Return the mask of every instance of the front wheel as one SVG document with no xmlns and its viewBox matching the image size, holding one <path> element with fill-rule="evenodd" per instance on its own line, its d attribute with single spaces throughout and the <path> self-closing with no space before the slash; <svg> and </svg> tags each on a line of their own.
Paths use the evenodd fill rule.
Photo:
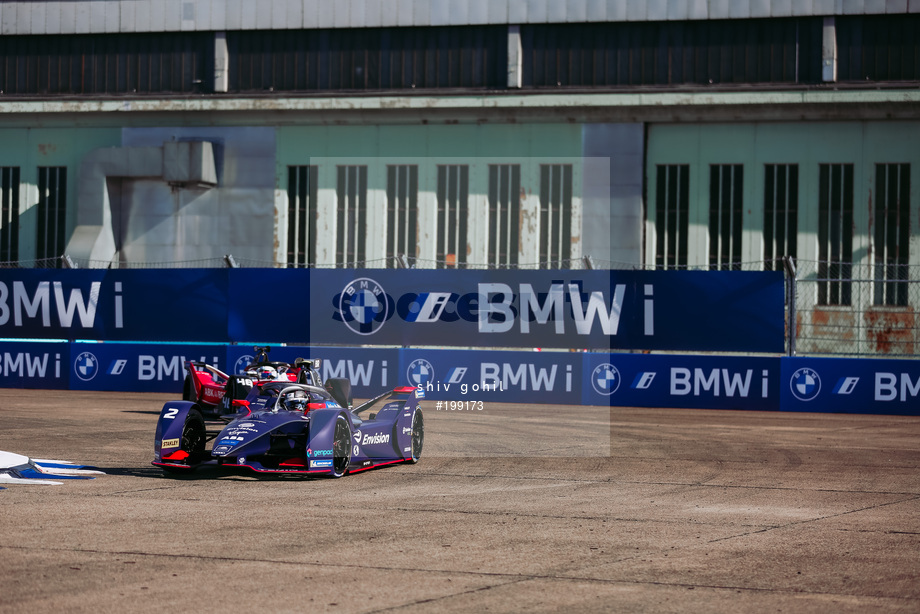
<svg viewBox="0 0 920 614">
<path fill-rule="evenodd" d="M 419 407 L 413 416 L 411 442 L 411 455 L 407 462 L 414 463 L 418 462 L 421 455 L 424 442 L 424 421 L 422 412 Z"/>
<path fill-rule="evenodd" d="M 206 429 L 204 420 L 200 412 L 196 409 L 191 409 L 187 414 L 180 441 L 180 449 L 189 455 L 186 461 L 191 465 L 187 468 L 169 467 L 162 467 L 166 472 L 177 474 L 189 473 L 194 469 L 194 465 L 201 460 L 205 453 L 206 443 Z"/>
<path fill-rule="evenodd" d="M 342 415 L 336 419 L 333 442 L 333 464 L 331 473 L 331 477 L 336 478 L 342 477 L 347 473 L 350 461 L 351 451 L 351 433 L 347 421 Z"/>
</svg>

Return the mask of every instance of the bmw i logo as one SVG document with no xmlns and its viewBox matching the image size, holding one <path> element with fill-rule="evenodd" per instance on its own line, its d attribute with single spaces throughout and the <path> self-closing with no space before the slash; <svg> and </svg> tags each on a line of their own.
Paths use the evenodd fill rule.
<svg viewBox="0 0 920 614">
<path fill-rule="evenodd" d="M 809 368 L 800 368 L 793 373 L 790 380 L 790 389 L 794 397 L 801 401 L 810 401 L 815 399 L 819 394 L 821 387 L 821 382 L 817 372 Z"/>
<path fill-rule="evenodd" d="M 240 356 L 234 364 L 234 368 L 232 372 L 236 374 L 242 373 L 247 366 L 251 364 L 254 358 L 253 355 L 246 355 Z"/>
<path fill-rule="evenodd" d="M 606 396 L 612 395 L 619 388 L 621 377 L 617 368 L 609 363 L 602 363 L 593 370 L 590 378 L 592 386 L 597 393 Z"/>
<path fill-rule="evenodd" d="M 95 355 L 89 352 L 81 352 L 74 361 L 74 371 L 77 377 L 84 381 L 90 381 L 95 377 L 99 370 L 99 362 Z"/>
<path fill-rule="evenodd" d="M 417 359 L 412 361 L 407 369 L 407 378 L 411 386 L 424 385 L 430 381 L 434 381 L 434 369 L 430 362 L 424 359 Z"/>
<path fill-rule="evenodd" d="M 383 288 L 374 280 L 367 278 L 360 278 L 351 282 L 344 288 L 339 297 L 338 306 L 339 315 L 348 328 L 359 335 L 370 335 L 376 333 L 383 325 L 389 316 L 389 304 Z"/>
</svg>

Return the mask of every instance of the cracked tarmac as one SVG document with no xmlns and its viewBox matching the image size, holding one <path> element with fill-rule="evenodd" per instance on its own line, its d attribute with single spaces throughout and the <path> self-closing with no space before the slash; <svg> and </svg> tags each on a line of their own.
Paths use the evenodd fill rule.
<svg viewBox="0 0 920 614">
<path fill-rule="evenodd" d="M 166 609 L 285 612 L 555 612 L 726 612 L 751 611 L 840 612 L 917 612 L 920 606 L 920 423 L 917 417 L 494 404 L 473 412 L 439 412 L 427 404 L 425 449 L 419 465 L 397 465 L 333 480 L 227 474 L 210 468 L 183 478 L 166 477 L 151 464 L 156 415 L 171 395 L 0 389 L 0 450 L 97 466 L 108 475 L 57 486 L 12 485 L 0 493 L 0 612 L 161 612 Z"/>
</svg>

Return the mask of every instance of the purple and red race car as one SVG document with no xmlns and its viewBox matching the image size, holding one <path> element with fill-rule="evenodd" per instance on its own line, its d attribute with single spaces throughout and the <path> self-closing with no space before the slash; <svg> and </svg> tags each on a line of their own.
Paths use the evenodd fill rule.
<svg viewBox="0 0 920 614">
<path fill-rule="evenodd" d="M 338 478 L 346 474 L 394 463 L 418 463 L 424 442 L 424 418 L 419 402 L 424 393 L 413 387 L 395 388 L 353 408 L 348 379 L 329 379 L 324 385 L 318 373 L 319 360 L 297 359 L 293 365 L 267 360 L 268 348 L 256 348 L 256 359 L 241 374 L 227 375 L 215 367 L 196 362 L 189 362 L 183 401 L 166 402 L 159 416 L 156 432 L 154 464 L 171 473 L 187 473 L 202 465 L 249 469 L 259 473 L 321 475 Z"/>
</svg>

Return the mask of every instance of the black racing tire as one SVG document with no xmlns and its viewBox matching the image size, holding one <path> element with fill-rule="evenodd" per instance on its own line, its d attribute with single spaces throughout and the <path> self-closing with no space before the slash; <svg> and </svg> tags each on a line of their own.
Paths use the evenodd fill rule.
<svg viewBox="0 0 920 614">
<path fill-rule="evenodd" d="M 351 458 L 351 432 L 345 417 L 340 415 L 336 418 L 334 430 L 333 447 L 333 464 L 330 477 L 335 478 L 340 478 L 347 474 Z"/>
<path fill-rule="evenodd" d="M 417 408 L 412 421 L 411 446 L 411 456 L 407 461 L 412 464 L 418 463 L 422 452 L 424 441 L 424 420 L 421 408 Z"/>
<path fill-rule="evenodd" d="M 207 439 L 205 423 L 202 415 L 198 409 L 191 409 L 188 413 L 186 417 L 180 441 L 180 449 L 189 453 L 188 461 L 192 464 L 199 462 L 205 454 L 206 444 Z M 187 468 L 171 467 L 163 467 L 165 472 L 175 474 L 187 474 L 194 470 L 194 465 Z"/>
<path fill-rule="evenodd" d="M 183 387 L 183 394 L 182 398 L 184 401 L 195 402 L 197 401 L 194 383 L 192 379 L 192 375 L 188 374 L 185 379 Z"/>
</svg>

